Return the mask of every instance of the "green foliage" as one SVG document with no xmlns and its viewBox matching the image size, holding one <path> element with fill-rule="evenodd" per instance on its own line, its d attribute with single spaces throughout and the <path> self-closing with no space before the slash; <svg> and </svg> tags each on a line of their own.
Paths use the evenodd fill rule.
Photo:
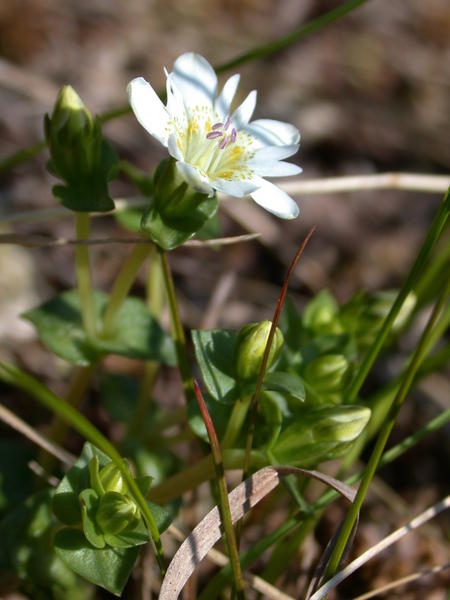
<svg viewBox="0 0 450 600">
<path fill-rule="evenodd" d="M 71 568 L 62 561 L 55 552 L 53 545 L 53 537 L 57 528 L 57 523 L 52 514 L 51 506 L 53 491 L 49 490 L 44 490 L 31 496 L 6 516 L 0 523 L 0 571 L 2 575 L 13 574 L 19 579 L 22 588 L 30 597 L 39 600 L 53 599 L 58 600 L 83 600 L 91 597 L 90 590 L 80 581 Z"/>
<path fill-rule="evenodd" d="M 43 343 L 48 349 L 69 362 L 81 366 L 86 366 L 94 363 L 107 354 L 116 354 L 141 360 L 152 359 L 172 365 L 176 362 L 173 344 L 169 336 L 163 331 L 142 300 L 130 296 L 125 300 L 118 313 L 115 328 L 112 336 L 106 339 L 88 337 L 83 328 L 79 296 L 77 290 L 71 290 L 52 299 L 40 306 L 25 313 L 23 317 L 33 323 Z M 100 322 L 109 297 L 98 290 L 94 295 L 97 318 Z"/>
<path fill-rule="evenodd" d="M 115 594 L 119 595 L 127 579 L 138 553 L 138 546 L 147 543 L 149 539 L 147 530 L 138 507 L 130 494 L 118 468 L 109 457 L 89 443 L 86 443 L 79 458 L 63 478 L 55 492 L 53 499 L 53 512 L 63 524 L 68 526 L 59 531 L 55 539 L 55 548 L 58 555 L 77 573 L 93 583 L 101 586 Z M 170 516 L 163 508 L 148 502 L 157 526 L 161 532 L 170 524 Z M 146 477 L 136 480 L 142 492 L 146 494 L 152 479 Z"/>
<path fill-rule="evenodd" d="M 215 195 L 209 197 L 203 193 L 197 192 L 186 183 L 177 172 L 175 161 L 167 158 L 157 169 L 154 178 L 155 185 L 152 202 L 144 214 L 142 220 L 142 228 L 156 244 L 165 250 L 171 250 L 179 246 L 199 232 L 216 213 L 218 208 L 218 202 Z"/>
<path fill-rule="evenodd" d="M 92 117 L 72 87 L 66 86 L 60 90 L 51 118 L 46 114 L 44 122 L 45 137 L 51 156 L 48 166 L 50 172 L 64 181 L 65 185 L 54 186 L 53 193 L 67 209 L 80 212 L 109 211 L 114 208 L 114 203 L 108 192 L 108 182 L 115 176 L 118 160 L 113 147 L 103 138 L 99 119 Z"/>
</svg>

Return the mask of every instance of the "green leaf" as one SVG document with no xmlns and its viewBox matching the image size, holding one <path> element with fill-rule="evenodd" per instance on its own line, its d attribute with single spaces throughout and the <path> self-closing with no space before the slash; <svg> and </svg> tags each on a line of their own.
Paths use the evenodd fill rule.
<svg viewBox="0 0 450 600">
<path fill-rule="evenodd" d="M 215 430 L 219 439 L 221 439 L 225 433 L 232 411 L 232 404 L 227 404 L 217 401 L 208 394 L 204 394 L 204 399 L 210 415 L 214 424 Z M 205 424 L 197 402 L 191 402 L 188 406 L 188 422 L 189 426 L 194 433 L 204 441 L 209 444 L 209 439 Z"/>
<path fill-rule="evenodd" d="M 83 328 L 78 290 L 71 290 L 52 299 L 40 306 L 25 313 L 23 317 L 33 323 L 43 343 L 48 349 L 69 362 L 81 366 L 86 366 L 96 362 L 105 354 L 116 354 L 142 360 L 154 360 L 172 365 L 176 363 L 174 347 L 170 337 L 161 328 L 156 320 L 151 316 L 145 303 L 138 298 L 127 297 L 118 313 L 115 329 L 111 338 L 106 339 L 92 338 L 88 337 Z M 97 291 L 93 295 L 99 323 L 108 301 L 108 295 Z"/>
<path fill-rule="evenodd" d="M 82 453 L 78 459 L 65 475 L 56 489 L 53 499 L 53 510 L 58 519 L 63 523 L 70 526 L 81 524 L 81 510 L 79 496 L 83 490 L 91 488 L 89 464 L 95 455 L 98 459 L 100 469 L 111 462 L 110 458 L 90 443 L 86 442 L 83 447 Z"/>
<path fill-rule="evenodd" d="M 102 587 L 119 597 L 130 574 L 139 551 L 139 547 L 125 548 L 118 548 L 106 547 L 101 549 L 92 547 L 79 529 L 64 528 L 55 535 L 55 550 L 58 556 L 74 571 L 92 583 Z"/>
<path fill-rule="evenodd" d="M 239 393 L 234 373 L 234 353 L 237 340 L 237 332 L 229 330 L 193 330 L 192 335 L 196 358 L 202 374 L 206 387 L 213 398 L 221 402 L 232 403 L 238 398 Z"/>
<path fill-rule="evenodd" d="M 96 514 L 99 504 L 99 497 L 93 489 L 85 489 L 80 493 L 79 498 L 81 508 L 83 531 L 86 538 L 95 548 L 105 548 L 105 537 L 96 522 Z"/>
<path fill-rule="evenodd" d="M 306 397 L 304 385 L 302 379 L 297 375 L 291 373 L 279 372 L 275 371 L 266 373 L 263 384 L 265 390 L 281 392 L 287 393 L 293 398 L 301 402 L 304 402 Z"/>
<path fill-rule="evenodd" d="M 199 198 L 195 200 L 191 208 L 182 216 L 175 216 L 166 213 L 162 210 L 154 205 L 145 213 L 142 219 L 141 227 L 150 236 L 152 240 L 162 248 L 167 251 L 171 250 L 181 245 L 186 241 L 191 238 L 204 227 L 208 220 L 216 214 L 218 207 L 218 201 L 216 196 L 209 198 L 202 194 L 196 194 Z"/>
</svg>

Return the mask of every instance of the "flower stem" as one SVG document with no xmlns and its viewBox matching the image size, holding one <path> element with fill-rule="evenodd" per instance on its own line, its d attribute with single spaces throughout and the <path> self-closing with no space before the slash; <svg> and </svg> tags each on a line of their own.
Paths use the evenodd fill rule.
<svg viewBox="0 0 450 600">
<path fill-rule="evenodd" d="M 86 334 L 91 337 L 96 337 L 96 316 L 93 295 L 93 289 L 91 276 L 88 245 L 78 244 L 75 249 L 75 259 L 77 282 L 81 306 L 83 324 Z M 76 237 L 78 241 L 88 240 L 90 229 L 90 217 L 89 213 L 79 212 L 75 212 L 76 228 Z"/>
<path fill-rule="evenodd" d="M 103 325 L 101 335 L 106 338 L 112 335 L 114 328 L 115 319 L 134 282 L 139 271 L 144 261 L 152 250 L 152 244 L 136 244 L 121 270 L 115 282 L 104 314 Z"/>
<path fill-rule="evenodd" d="M 158 246 L 158 252 L 162 268 L 164 282 L 166 290 L 171 323 L 172 334 L 174 341 L 183 388 L 187 404 L 195 400 L 195 396 L 193 378 L 187 352 L 186 340 L 180 316 L 172 275 L 165 251 Z"/>
<path fill-rule="evenodd" d="M 235 403 L 224 435 L 221 443 L 222 449 L 233 447 L 240 432 L 241 432 L 242 426 L 247 415 L 250 404 L 250 395 L 242 399 L 238 399 Z"/>
<path fill-rule="evenodd" d="M 146 501 L 134 479 L 125 464 L 120 454 L 104 435 L 89 421 L 85 417 L 33 377 L 25 373 L 16 367 L 5 363 L 0 363 L 0 376 L 4 381 L 29 393 L 48 409 L 74 428 L 84 437 L 109 456 L 121 472 L 142 514 L 149 532 L 149 539 L 153 547 L 162 577 L 165 572 L 164 556 L 159 533 L 153 516 Z"/>
<path fill-rule="evenodd" d="M 433 334 L 433 329 L 450 294 L 450 278 L 446 284 L 436 304 L 425 329 L 417 345 L 386 419 L 381 429 L 371 456 L 367 465 L 355 499 L 342 526 L 339 536 L 333 550 L 327 570 L 327 577 L 333 576 L 338 568 L 352 530 L 370 484 L 380 462 L 384 448 L 389 437 L 403 403 L 426 353 Z"/>
</svg>

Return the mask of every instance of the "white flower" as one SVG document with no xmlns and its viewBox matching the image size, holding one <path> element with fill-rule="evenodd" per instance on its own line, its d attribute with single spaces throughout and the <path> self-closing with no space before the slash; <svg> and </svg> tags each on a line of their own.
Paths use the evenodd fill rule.
<svg viewBox="0 0 450 600">
<path fill-rule="evenodd" d="M 256 103 L 257 91 L 252 91 L 237 109 L 230 115 L 230 109 L 240 78 L 237 74 L 230 77 L 218 96 L 216 74 L 207 60 L 198 54 L 187 53 L 182 55 L 175 61 L 172 74 L 167 72 L 167 107 L 163 104 L 150 84 L 142 76 L 132 80 L 127 89 L 131 106 L 139 123 L 154 137 L 162 143 L 177 162 L 177 169 L 187 183 L 200 192 L 211 195 L 217 190 L 231 196 L 240 197 L 250 194 L 254 200 L 265 209 L 282 218 L 291 219 L 298 215 L 298 207 L 291 197 L 263 177 L 277 177 L 294 175 L 301 172 L 301 167 L 282 161 L 297 152 L 301 135 L 293 125 L 275 120 L 261 119 L 250 122 Z"/>
</svg>

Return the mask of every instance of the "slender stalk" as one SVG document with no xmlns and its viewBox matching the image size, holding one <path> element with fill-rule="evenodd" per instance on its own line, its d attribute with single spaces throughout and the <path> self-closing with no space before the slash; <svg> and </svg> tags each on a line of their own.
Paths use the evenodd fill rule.
<svg viewBox="0 0 450 600">
<path fill-rule="evenodd" d="M 235 403 L 224 435 L 221 443 L 222 449 L 233 447 L 240 432 L 243 424 L 247 415 L 250 404 L 250 395 L 241 399 L 238 399 Z"/>
<path fill-rule="evenodd" d="M 106 338 L 112 335 L 114 328 L 115 319 L 127 296 L 143 263 L 151 251 L 153 245 L 141 244 L 137 244 L 132 251 L 122 268 L 116 280 L 104 314 L 103 327 L 101 335 Z"/>
<path fill-rule="evenodd" d="M 333 576 L 339 566 L 342 557 L 366 494 L 381 458 L 383 451 L 404 401 L 426 352 L 430 340 L 432 336 L 434 327 L 444 306 L 450 294 L 450 278 L 446 284 L 437 302 L 419 342 L 416 347 L 412 358 L 392 405 L 388 415 L 382 427 L 373 451 L 366 468 L 355 499 L 345 519 L 331 556 L 327 571 L 327 577 Z"/>
<path fill-rule="evenodd" d="M 134 433 L 142 433 L 151 403 L 151 393 L 157 377 L 159 369 L 159 363 L 152 361 L 146 361 L 144 365 L 144 369 L 136 409 L 130 424 L 130 431 Z M 159 320 L 162 311 L 163 303 L 163 284 L 161 267 L 157 259 L 155 246 L 153 246 L 151 251 L 146 290 L 147 305 L 151 314 Z"/>
<path fill-rule="evenodd" d="M 0 379 L 29 393 L 48 409 L 72 426 L 84 437 L 109 456 L 121 472 L 141 511 L 149 532 L 149 538 L 155 552 L 161 575 L 165 573 L 164 557 L 159 532 L 152 514 L 144 497 L 117 450 L 109 441 L 96 427 L 74 408 L 68 404 L 36 379 L 12 365 L 0 361 Z"/>
<path fill-rule="evenodd" d="M 207 431 L 211 449 L 211 453 L 215 469 L 215 475 L 219 496 L 219 509 L 227 547 L 234 579 L 234 587 L 236 591 L 238 599 L 245 600 L 244 585 L 239 559 L 239 555 L 232 520 L 222 454 L 216 432 L 201 392 L 197 382 L 194 379 L 194 390 Z"/>
<path fill-rule="evenodd" d="M 352 383 L 346 399 L 346 403 L 351 403 L 356 401 L 359 392 L 388 335 L 391 328 L 407 296 L 414 286 L 442 231 L 448 218 L 450 210 L 450 188 L 446 194 L 432 223 L 425 240 L 413 265 L 404 284 L 401 289 L 391 309 L 385 319 L 376 338 L 361 364 L 359 369 Z"/>
<path fill-rule="evenodd" d="M 171 323 L 172 335 L 174 341 L 181 378 L 186 401 L 188 405 L 193 399 L 195 402 L 195 396 L 193 378 L 188 356 L 184 331 L 179 311 L 173 280 L 170 268 L 165 251 L 158 247 L 158 252 L 160 260 L 167 297 Z"/>
<path fill-rule="evenodd" d="M 91 276 L 88 246 L 82 244 L 75 247 L 75 260 L 77 283 L 81 306 L 83 325 L 87 335 L 91 337 L 96 337 L 96 315 L 93 294 L 93 289 Z M 90 217 L 89 213 L 79 212 L 75 212 L 76 226 L 76 234 L 77 240 L 87 240 L 89 236 L 90 226 Z"/>
</svg>

